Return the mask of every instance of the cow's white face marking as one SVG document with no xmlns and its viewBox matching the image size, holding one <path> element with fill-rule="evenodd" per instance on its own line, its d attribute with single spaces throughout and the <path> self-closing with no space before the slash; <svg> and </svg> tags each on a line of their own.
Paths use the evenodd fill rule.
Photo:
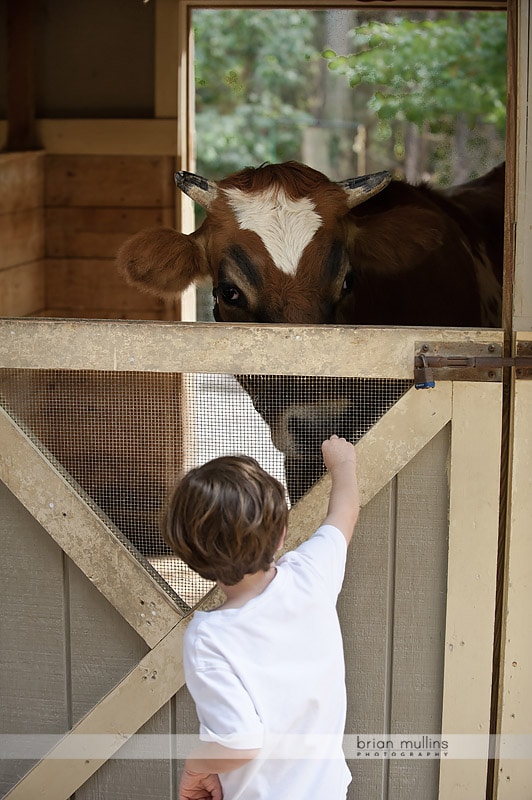
<svg viewBox="0 0 532 800">
<path fill-rule="evenodd" d="M 240 228 L 250 230 L 259 235 L 277 267 L 287 274 L 294 275 L 304 250 L 322 224 L 322 219 L 316 211 L 314 203 L 308 197 L 294 200 L 287 197 L 283 190 L 278 188 L 270 188 L 259 194 L 246 193 L 239 189 L 225 189 L 224 192 L 239 224 Z"/>
</svg>

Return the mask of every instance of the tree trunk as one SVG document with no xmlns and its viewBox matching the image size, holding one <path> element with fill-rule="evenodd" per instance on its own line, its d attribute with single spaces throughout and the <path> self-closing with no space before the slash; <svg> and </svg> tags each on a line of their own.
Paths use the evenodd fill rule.
<svg viewBox="0 0 532 800">
<path fill-rule="evenodd" d="M 464 114 L 459 113 L 457 116 L 455 129 L 453 139 L 453 145 L 451 157 L 451 172 L 452 184 L 458 184 L 467 181 L 470 173 L 468 152 L 469 130 Z"/>
<path fill-rule="evenodd" d="M 413 123 L 408 123 L 405 132 L 405 179 L 411 183 L 418 183 L 427 177 L 427 152 L 426 125 L 420 130 L 418 126 Z"/>
</svg>

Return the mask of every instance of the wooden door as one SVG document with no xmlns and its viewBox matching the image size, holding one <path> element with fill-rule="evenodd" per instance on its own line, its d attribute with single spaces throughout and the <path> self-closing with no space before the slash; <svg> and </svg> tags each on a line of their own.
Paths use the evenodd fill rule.
<svg viewBox="0 0 532 800">
<path fill-rule="evenodd" d="M 399 756 L 383 759 L 377 740 L 396 735 L 416 751 L 414 736 L 489 734 L 494 624 L 500 457 L 501 382 L 438 381 L 434 390 L 410 389 L 358 443 L 363 512 L 350 553 L 346 580 L 339 606 L 345 641 L 349 700 L 346 748 L 353 774 L 352 796 L 379 797 L 484 797 L 489 756 L 484 738 L 476 759 Z M 63 552 L 63 566 L 71 575 L 68 592 L 59 590 L 69 627 L 70 655 L 58 685 L 70 686 L 71 702 L 53 732 L 64 735 L 6 797 L 102 797 L 100 785 L 113 793 L 118 785 L 133 799 L 142 784 L 137 774 L 152 775 L 153 797 L 159 781 L 176 783 L 174 762 L 168 758 L 166 772 L 158 759 L 121 757 L 118 751 L 132 737 L 130 747 L 145 740 L 133 734 L 157 731 L 165 753 L 196 731 L 179 656 L 189 611 L 167 592 L 155 573 L 119 539 L 56 464 L 50 461 L 5 411 L 1 419 L 3 441 L 1 475 L 5 490 L 28 510 L 36 522 L 32 537 L 48 535 Z M 270 373 L 273 353 L 276 372 L 312 374 L 317 362 L 329 375 L 406 380 L 412 376 L 414 356 L 421 343 L 458 341 L 459 347 L 501 345 L 498 331 L 472 332 L 204 325 L 21 320 L 3 322 L 1 365 L 7 369 L 81 369 L 221 373 Z M 98 665 L 98 643 L 80 635 L 79 622 L 93 605 L 96 588 L 114 609 L 107 625 L 107 649 L 114 639 L 119 652 L 128 626 L 134 633 L 126 674 L 112 672 L 84 697 L 78 680 L 84 658 Z M 31 565 L 36 541 L 27 541 L 19 525 L 6 566 L 12 580 L 3 583 L 6 607 L 16 601 L 19 621 L 33 616 L 32 577 L 22 582 L 24 565 Z M 291 511 L 287 547 L 293 547 L 312 533 L 325 511 L 329 483 L 326 475 Z M 34 673 L 27 663 L 23 671 L 12 670 L 3 692 L 28 703 L 28 683 Z M 49 649 L 65 647 L 61 639 L 54 644 L 45 614 L 35 626 L 50 638 Z M 21 653 L 20 626 L 8 637 L 13 654 Z M 31 733 L 35 728 L 18 729 L 11 719 L 6 732 Z M 3 523 L 13 532 L 15 515 L 12 509 Z M 203 603 L 217 603 L 216 592 L 210 592 Z"/>
</svg>

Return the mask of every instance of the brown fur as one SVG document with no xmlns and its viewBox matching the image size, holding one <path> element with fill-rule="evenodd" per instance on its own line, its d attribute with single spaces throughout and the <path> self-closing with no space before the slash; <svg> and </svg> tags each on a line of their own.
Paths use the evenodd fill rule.
<svg viewBox="0 0 532 800">
<path fill-rule="evenodd" d="M 192 237 L 181 234 L 170 228 L 154 228 L 140 232 L 129 239 L 122 245 L 117 254 L 117 263 L 120 274 L 130 283 L 145 291 L 164 297 L 173 294 L 180 294 L 193 282 L 202 275 L 208 276 L 208 268 L 202 252 Z"/>
<path fill-rule="evenodd" d="M 444 193 L 397 182 L 350 211 L 344 189 L 317 171 L 295 162 L 242 170 L 218 182 L 218 192 L 201 227 L 188 237 L 168 229 L 153 230 L 138 234 L 123 245 L 117 256 L 120 270 L 131 283 L 163 296 L 182 292 L 191 283 L 208 275 L 219 290 L 215 319 L 233 321 L 470 326 L 493 324 L 493 319 L 486 320 L 486 293 L 491 307 L 497 307 L 497 299 L 491 296 L 501 275 L 502 217 L 496 210 L 503 202 L 502 168 L 477 181 Z M 240 229 L 223 191 L 230 187 L 254 194 L 276 185 L 293 199 L 310 197 L 323 222 L 303 253 L 295 275 L 287 275 L 276 267 L 257 233 Z M 334 263 L 330 254 L 339 242 L 343 252 Z M 495 208 L 487 225 L 484 219 L 486 207 Z M 245 260 L 239 264 L 234 255 L 236 246 Z M 489 272 L 479 269 L 481 254 Z M 488 275 L 489 290 L 479 285 Z M 352 291 L 346 291 L 346 281 L 353 284 Z"/>
</svg>

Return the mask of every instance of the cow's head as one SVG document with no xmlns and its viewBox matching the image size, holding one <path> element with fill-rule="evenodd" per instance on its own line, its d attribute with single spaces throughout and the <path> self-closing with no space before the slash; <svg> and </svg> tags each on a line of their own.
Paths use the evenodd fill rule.
<svg viewBox="0 0 532 800">
<path fill-rule="evenodd" d="M 185 235 L 168 228 L 141 232 L 125 243 L 118 255 L 119 266 L 131 283 L 162 296 L 178 294 L 199 278 L 213 279 L 216 320 L 230 322 L 336 323 L 374 325 L 482 325 L 482 284 L 497 283 L 485 254 L 490 247 L 481 220 L 490 219 L 488 226 L 502 230 L 503 181 L 498 180 L 496 211 L 488 217 L 486 201 L 495 189 L 493 176 L 454 190 L 446 197 L 426 187 L 415 187 L 397 180 L 388 186 L 391 177 L 384 172 L 336 184 L 307 166 L 292 162 L 244 170 L 215 183 L 184 171 L 176 174 L 176 185 L 206 209 L 206 220 L 193 234 Z M 359 402 L 365 388 L 360 380 L 337 379 L 332 401 L 323 396 L 319 378 L 239 376 L 240 382 L 271 429 L 273 441 L 284 452 L 288 487 L 293 501 L 303 494 L 323 468 L 319 442 L 334 432 L 352 439 L 358 438 L 370 423 L 375 403 Z M 471 191 L 478 214 L 468 212 Z M 381 393 L 386 401 L 391 395 L 385 385 Z"/>
<path fill-rule="evenodd" d="M 181 293 L 193 282 L 210 277 L 213 283 L 214 315 L 219 322 L 252 322 L 326 323 L 337 321 L 337 308 L 352 291 L 352 270 L 349 253 L 354 232 L 352 219 L 347 225 L 350 210 L 379 192 L 390 182 L 390 174 L 383 172 L 335 183 L 316 170 L 295 162 L 279 165 L 266 165 L 257 169 L 249 168 L 215 183 L 188 172 L 176 172 L 176 185 L 206 210 L 206 220 L 193 234 L 185 235 L 168 228 L 153 229 L 139 233 L 124 244 L 118 254 L 118 266 L 130 283 L 164 297 Z M 361 237 L 368 236 L 368 232 L 361 228 Z"/>
</svg>

